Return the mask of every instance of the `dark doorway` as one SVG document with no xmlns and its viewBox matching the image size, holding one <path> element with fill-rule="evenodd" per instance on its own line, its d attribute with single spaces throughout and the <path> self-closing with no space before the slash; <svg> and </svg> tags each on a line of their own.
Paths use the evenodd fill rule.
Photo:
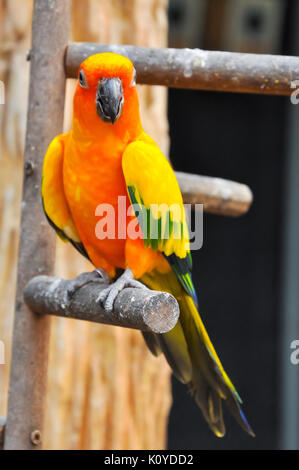
<svg viewBox="0 0 299 470">
<path fill-rule="evenodd" d="M 255 440 L 244 433 L 225 410 L 224 414 L 227 431 L 227 436 L 219 440 L 210 432 L 199 410 L 183 385 L 173 378 L 173 407 L 170 415 L 168 447 L 172 449 L 278 449 L 280 440 L 280 329 L 282 222 L 283 218 L 286 129 L 289 98 L 179 90 L 172 89 L 169 93 L 169 115 L 171 146 L 170 158 L 176 170 L 225 178 L 248 184 L 254 193 L 254 202 L 248 214 L 240 218 L 228 218 L 212 215 L 204 215 L 204 244 L 201 250 L 193 253 L 195 282 L 198 288 L 200 308 L 204 322 L 225 368 L 244 401 L 244 411 L 257 436 Z M 288 22 L 291 16 L 291 5 L 287 11 L 287 20 L 284 26 L 284 39 L 281 43 L 280 53 L 290 53 Z"/>
</svg>

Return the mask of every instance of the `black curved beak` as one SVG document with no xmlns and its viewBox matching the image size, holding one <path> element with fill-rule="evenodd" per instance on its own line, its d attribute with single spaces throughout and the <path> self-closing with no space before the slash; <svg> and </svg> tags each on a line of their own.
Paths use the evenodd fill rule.
<svg viewBox="0 0 299 470">
<path fill-rule="evenodd" d="M 123 102 L 124 102 L 122 82 L 119 78 L 104 78 L 99 81 L 96 96 L 96 105 L 98 116 L 105 122 L 114 124 L 120 116 L 122 111 Z"/>
</svg>

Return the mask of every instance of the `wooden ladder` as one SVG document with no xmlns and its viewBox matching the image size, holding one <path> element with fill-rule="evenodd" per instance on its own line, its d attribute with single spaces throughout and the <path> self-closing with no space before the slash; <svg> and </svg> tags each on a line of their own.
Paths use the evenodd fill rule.
<svg viewBox="0 0 299 470">
<path fill-rule="evenodd" d="M 138 83 L 186 88 L 281 95 L 291 95 L 291 81 L 299 78 L 299 58 L 193 50 L 156 49 L 127 46 L 117 46 L 82 43 L 68 44 L 70 25 L 70 0 L 35 0 L 32 33 L 32 47 L 29 58 L 31 62 L 29 102 L 24 163 L 24 179 L 18 267 L 16 303 L 13 333 L 12 356 L 7 418 L 4 432 L 4 423 L 0 422 L 0 429 L 4 435 L 4 449 L 41 449 L 45 405 L 50 324 L 50 316 L 33 313 L 26 304 L 23 296 L 24 288 L 34 276 L 53 274 L 56 234 L 48 226 L 43 213 L 40 198 L 40 187 L 43 157 L 50 141 L 62 131 L 66 78 L 76 78 L 79 65 L 88 56 L 97 52 L 112 51 L 128 56 L 135 63 Z M 238 215 L 247 212 L 253 197 L 248 187 L 232 182 L 193 175 L 178 174 L 185 202 L 205 203 L 205 210 L 226 215 Z"/>
</svg>

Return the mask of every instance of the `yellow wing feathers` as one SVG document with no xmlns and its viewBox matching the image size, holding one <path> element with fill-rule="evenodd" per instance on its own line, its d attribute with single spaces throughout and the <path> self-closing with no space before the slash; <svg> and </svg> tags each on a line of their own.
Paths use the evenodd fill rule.
<svg viewBox="0 0 299 470">
<path fill-rule="evenodd" d="M 144 140 L 138 140 L 128 145 L 123 155 L 122 166 L 131 202 L 139 211 L 138 219 L 142 229 L 145 242 L 153 248 L 162 252 L 167 256 L 174 254 L 184 259 L 189 251 L 189 236 L 181 192 L 172 167 L 158 147 L 147 135 Z M 144 229 L 144 222 L 148 223 L 147 230 Z"/>
<path fill-rule="evenodd" d="M 43 207 L 46 216 L 50 224 L 56 231 L 58 235 L 62 240 L 71 242 L 76 249 L 88 259 L 88 256 L 81 242 L 80 237 L 73 221 L 71 213 L 64 193 L 63 174 L 64 142 L 68 135 L 59 135 L 51 143 L 45 155 L 43 167 L 41 191 Z"/>
</svg>

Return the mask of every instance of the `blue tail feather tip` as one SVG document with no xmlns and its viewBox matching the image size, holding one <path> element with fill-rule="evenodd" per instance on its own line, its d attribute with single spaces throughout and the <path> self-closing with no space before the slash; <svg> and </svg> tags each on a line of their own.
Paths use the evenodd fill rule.
<svg viewBox="0 0 299 470">
<path fill-rule="evenodd" d="M 255 437 L 255 434 L 248 422 L 246 418 L 244 413 L 241 408 L 239 408 L 240 414 L 245 424 L 247 429 L 248 429 L 248 433 L 253 437 Z"/>
</svg>

